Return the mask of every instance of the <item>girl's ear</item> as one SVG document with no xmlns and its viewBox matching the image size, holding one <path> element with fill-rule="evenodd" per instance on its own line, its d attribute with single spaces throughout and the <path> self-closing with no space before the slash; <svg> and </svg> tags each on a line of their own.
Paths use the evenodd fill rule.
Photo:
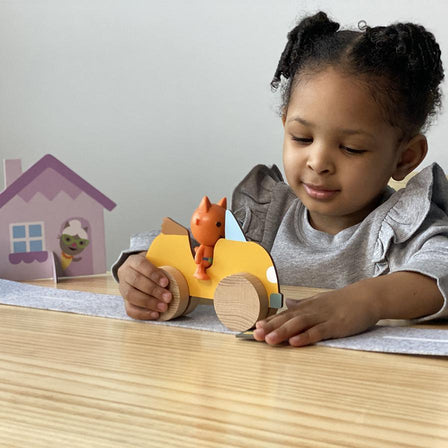
<svg viewBox="0 0 448 448">
<path fill-rule="evenodd" d="M 400 155 L 395 171 L 392 176 L 393 179 L 398 181 L 402 180 L 418 166 L 422 162 L 426 155 L 428 148 L 426 137 L 422 134 L 418 134 L 409 140 L 400 151 Z"/>
</svg>

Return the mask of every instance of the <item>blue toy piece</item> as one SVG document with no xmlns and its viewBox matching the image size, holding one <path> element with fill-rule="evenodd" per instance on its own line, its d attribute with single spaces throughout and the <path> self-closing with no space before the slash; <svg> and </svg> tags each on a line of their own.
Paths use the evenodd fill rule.
<svg viewBox="0 0 448 448">
<path fill-rule="evenodd" d="M 225 238 L 228 240 L 246 242 L 247 240 L 237 221 L 234 216 L 230 210 L 226 210 L 225 223 Z"/>
</svg>

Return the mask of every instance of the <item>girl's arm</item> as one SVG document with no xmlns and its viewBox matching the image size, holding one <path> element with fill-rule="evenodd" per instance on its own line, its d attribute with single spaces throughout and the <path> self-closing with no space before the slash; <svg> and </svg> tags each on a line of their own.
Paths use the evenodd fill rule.
<svg viewBox="0 0 448 448">
<path fill-rule="evenodd" d="M 365 280 L 376 295 L 378 303 L 380 319 L 412 319 L 430 315 L 435 313 L 440 310 L 444 302 L 444 300 L 435 280 L 425 275 L 414 272 L 402 271 L 371 279 Z"/>
<path fill-rule="evenodd" d="M 254 334 L 255 339 L 265 341 L 269 344 L 276 344 L 286 341 L 295 346 L 301 346 L 311 344 L 322 340 L 347 336 L 359 333 L 374 325 L 381 319 L 411 319 L 433 314 L 441 308 L 444 300 L 435 280 L 427 276 L 414 272 L 402 271 L 374 278 L 366 279 L 340 289 L 320 294 L 301 301 L 287 300 L 288 309 L 263 321 L 257 322 Z"/>
</svg>

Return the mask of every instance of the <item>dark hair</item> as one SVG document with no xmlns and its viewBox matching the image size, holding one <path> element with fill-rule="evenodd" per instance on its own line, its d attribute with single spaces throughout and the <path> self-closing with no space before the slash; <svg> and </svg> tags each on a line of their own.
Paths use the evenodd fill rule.
<svg viewBox="0 0 448 448">
<path fill-rule="evenodd" d="M 282 87 L 282 111 L 286 112 L 292 91 L 304 73 L 318 72 L 332 66 L 348 74 L 359 77 L 368 87 L 373 97 L 381 107 L 385 118 L 393 126 L 400 128 L 404 138 L 410 138 L 427 126 L 441 104 L 441 94 L 439 86 L 444 77 L 440 48 L 432 33 L 426 30 L 423 26 L 411 23 L 396 23 L 389 26 L 365 27 L 358 26 L 363 31 L 339 30 L 339 24 L 330 20 L 323 11 L 303 19 L 288 34 L 288 41 L 279 61 L 271 86 L 274 91 L 280 86 L 282 76 L 287 82 Z"/>
</svg>

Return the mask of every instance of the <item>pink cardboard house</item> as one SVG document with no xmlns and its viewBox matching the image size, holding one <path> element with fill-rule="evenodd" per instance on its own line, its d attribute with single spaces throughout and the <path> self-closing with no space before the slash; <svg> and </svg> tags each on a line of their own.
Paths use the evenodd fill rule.
<svg viewBox="0 0 448 448">
<path fill-rule="evenodd" d="M 47 154 L 22 174 L 20 159 L 4 160 L 5 189 L 0 194 L 0 278 L 20 281 L 41 278 L 55 277 L 57 272 L 59 276 L 74 276 L 104 273 L 106 268 L 104 218 L 104 208 L 111 211 L 116 204 L 52 155 Z"/>
</svg>

